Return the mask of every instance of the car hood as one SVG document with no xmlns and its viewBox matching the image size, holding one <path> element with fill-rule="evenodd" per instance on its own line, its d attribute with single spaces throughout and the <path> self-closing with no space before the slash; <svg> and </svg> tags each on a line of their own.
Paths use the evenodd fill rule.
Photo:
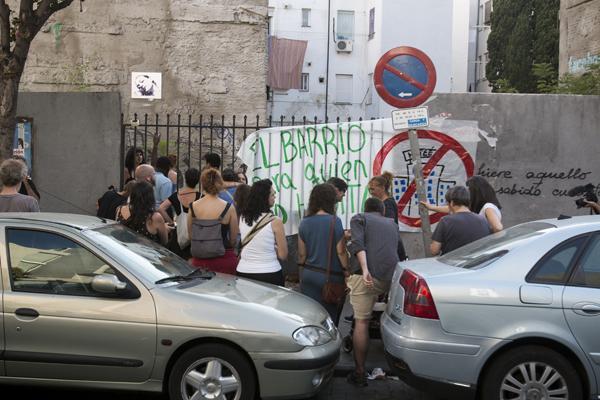
<svg viewBox="0 0 600 400">
<path fill-rule="evenodd" d="M 243 330 L 256 332 L 277 333 L 289 335 L 299 327 L 309 325 L 322 326 L 328 315 L 325 309 L 315 301 L 306 296 L 285 288 L 224 274 L 217 274 L 213 278 L 206 280 L 199 279 L 189 282 L 158 286 L 151 290 L 156 302 L 158 324 L 223 329 Z"/>
</svg>

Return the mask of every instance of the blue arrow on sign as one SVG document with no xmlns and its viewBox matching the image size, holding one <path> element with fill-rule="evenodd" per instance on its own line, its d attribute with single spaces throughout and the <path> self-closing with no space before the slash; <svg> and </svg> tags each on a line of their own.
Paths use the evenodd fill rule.
<svg viewBox="0 0 600 400">
<path fill-rule="evenodd" d="M 409 55 L 400 55 L 390 60 L 384 67 L 382 82 L 386 90 L 393 96 L 403 99 L 411 99 L 415 97 L 425 90 L 428 79 L 427 71 L 425 65 L 416 57 Z"/>
</svg>

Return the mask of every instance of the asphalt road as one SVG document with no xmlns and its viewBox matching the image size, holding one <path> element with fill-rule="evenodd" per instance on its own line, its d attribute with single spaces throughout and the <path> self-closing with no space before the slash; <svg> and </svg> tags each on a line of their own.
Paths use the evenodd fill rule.
<svg viewBox="0 0 600 400">
<path fill-rule="evenodd" d="M 364 388 L 357 388 L 347 383 L 344 377 L 336 377 L 315 397 L 310 400 L 362 400 L 366 399 L 373 400 L 443 400 L 415 390 L 399 381 L 390 379 L 379 381 L 369 381 L 369 385 Z M 19 400 L 37 400 L 41 399 L 48 400 L 54 399 L 67 400 L 104 400 L 108 399 L 113 400 L 167 400 L 166 396 L 149 393 L 131 392 L 97 391 L 63 390 L 7 385 L 1 385 L 0 392 L 5 399 L 16 398 L 17 393 Z"/>
</svg>

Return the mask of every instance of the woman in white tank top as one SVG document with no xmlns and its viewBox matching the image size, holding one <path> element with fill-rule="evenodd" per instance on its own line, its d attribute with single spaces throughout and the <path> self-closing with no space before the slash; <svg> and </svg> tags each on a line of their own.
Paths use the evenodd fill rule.
<svg viewBox="0 0 600 400">
<path fill-rule="evenodd" d="M 270 210 L 275 201 L 275 194 L 272 183 L 268 178 L 254 183 L 249 192 L 244 208 L 241 212 L 240 224 L 241 246 L 240 260 L 237 267 L 237 275 L 243 277 L 277 285 L 284 286 L 284 277 L 279 260 L 286 260 L 288 251 L 282 219 L 273 216 Z"/>
<path fill-rule="evenodd" d="M 504 228 L 501 222 L 502 216 L 500 210 L 501 206 L 496 196 L 496 193 L 494 189 L 484 177 L 477 175 L 475 175 L 467 180 L 466 185 L 468 186 L 470 195 L 470 210 L 486 218 L 491 230 L 493 233 L 501 231 Z"/>
</svg>

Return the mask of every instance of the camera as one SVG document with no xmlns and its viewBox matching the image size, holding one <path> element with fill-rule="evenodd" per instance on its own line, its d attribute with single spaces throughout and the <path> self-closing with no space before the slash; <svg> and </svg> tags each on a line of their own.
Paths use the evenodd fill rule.
<svg viewBox="0 0 600 400">
<path fill-rule="evenodd" d="M 589 184 L 575 187 L 571 189 L 566 194 L 571 197 L 582 196 L 574 201 L 578 209 L 586 206 L 586 200 L 592 202 L 598 202 L 598 197 L 595 192 L 595 186 L 589 182 Z"/>
</svg>

